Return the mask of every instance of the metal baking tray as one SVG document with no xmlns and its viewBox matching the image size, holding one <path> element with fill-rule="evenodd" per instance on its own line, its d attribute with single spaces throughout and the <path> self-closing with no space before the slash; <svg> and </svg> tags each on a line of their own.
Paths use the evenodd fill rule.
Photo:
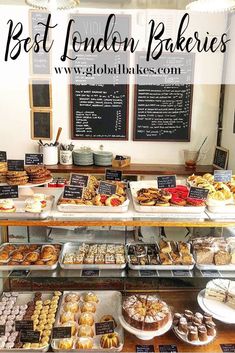
<svg viewBox="0 0 235 353">
<path fill-rule="evenodd" d="M 116 207 L 109 206 L 105 206 L 85 205 L 63 204 L 57 204 L 57 207 L 58 211 L 66 213 L 78 213 L 82 212 L 101 213 L 124 213 L 128 211 L 130 201 L 127 195 L 127 198 L 125 202 L 121 205 Z M 62 194 L 60 198 L 64 195 Z"/>
<path fill-rule="evenodd" d="M 63 259 L 66 253 L 68 252 L 72 252 L 76 251 L 81 244 L 82 246 L 82 243 L 75 243 L 69 242 L 64 244 L 62 250 L 60 254 L 59 261 L 61 268 L 69 270 L 79 270 L 77 269 L 84 270 L 120 270 L 125 269 L 127 263 L 127 259 L 126 246 L 125 249 L 125 255 L 126 263 L 124 264 L 90 264 L 63 264 Z M 110 243 L 110 245 L 122 245 L 124 244 L 114 243 Z M 86 244 L 92 245 L 95 243 L 88 243 Z M 105 245 L 109 245 L 108 243 Z"/>
<path fill-rule="evenodd" d="M 143 206 L 138 203 L 136 197 L 138 189 L 139 190 L 142 188 L 157 188 L 157 182 L 154 180 L 145 180 L 147 181 L 142 181 L 130 182 L 130 188 L 133 201 L 134 207 L 137 212 L 148 213 L 161 213 L 172 214 L 170 213 L 179 214 L 201 214 L 204 218 L 203 214 L 206 206 L 174 206 L 174 205 L 162 207 L 158 206 Z"/>
<path fill-rule="evenodd" d="M 46 195 L 46 197 L 47 203 L 45 208 L 42 208 L 42 211 L 39 213 L 34 213 L 26 212 L 25 209 L 25 200 L 31 197 L 29 196 L 21 197 L 15 200 L 14 201 L 15 206 L 17 211 L 8 213 L 9 212 L 0 212 L 0 219 L 30 219 L 34 220 L 41 219 L 41 220 L 46 219 L 49 217 L 53 206 L 55 197 L 52 195 Z"/>
<path fill-rule="evenodd" d="M 0 264 L 0 271 L 4 271 L 21 270 L 28 270 L 32 271 L 39 270 L 54 270 L 57 268 L 59 260 L 59 257 L 58 260 L 55 264 L 50 266 L 46 265 L 8 265 L 6 262 L 5 266 L 1 261 Z M 47 245 L 61 245 L 57 243 L 52 244 L 54 243 L 2 243 L 0 247 L 0 253 L 4 246 L 5 246 L 9 244 L 12 245 L 40 245 L 38 246 Z M 62 249 L 62 244 L 61 247 Z"/>
<path fill-rule="evenodd" d="M 41 348 L 35 349 L 30 348 L 30 349 L 19 348 L 7 349 L 6 348 L 0 349 L 0 352 L 19 352 L 24 353 L 43 352 L 47 352 L 50 346 L 50 343 L 47 344 L 47 345 Z M 26 304 L 33 299 L 33 294 L 37 292 L 16 292 L 18 293 L 18 297 L 16 303 L 17 305 L 21 305 Z M 53 291 L 51 292 L 41 292 L 42 294 L 42 300 L 45 300 L 50 299 L 54 292 Z M 57 311 L 58 310 L 60 305 L 59 303 Z M 4 293 L 4 291 L 1 296 L 1 298 Z"/>
<path fill-rule="evenodd" d="M 231 217 L 235 217 L 235 206 L 234 204 L 230 204 L 228 205 L 215 205 L 217 206 L 207 205 L 207 207 L 208 211 L 217 215 L 221 215 L 222 218 L 225 214 L 227 215 L 231 215 Z"/>
<path fill-rule="evenodd" d="M 132 265 L 130 262 L 130 256 L 131 255 L 127 255 L 128 262 L 128 267 L 132 270 L 173 270 L 187 270 L 189 271 L 193 269 L 195 264 L 196 263 L 194 263 L 190 265 Z M 131 245 L 139 245 L 137 244 L 144 245 L 151 245 L 153 244 L 141 243 L 131 243 L 126 245 L 126 250 L 127 254 L 128 254 L 128 247 Z"/>
<path fill-rule="evenodd" d="M 235 271 L 235 264 L 222 265 L 208 264 L 200 264 L 196 263 L 196 268 L 201 271 Z"/>
<path fill-rule="evenodd" d="M 100 337 L 95 335 L 94 336 L 94 348 L 89 350 L 79 350 L 75 348 L 68 350 L 62 350 L 58 348 L 59 339 L 52 340 L 51 344 L 53 351 L 58 352 L 62 352 L 73 353 L 74 351 L 78 352 L 82 351 L 83 352 L 118 352 L 123 349 L 124 341 L 124 331 L 118 319 L 121 314 L 122 306 L 122 296 L 120 292 L 116 291 L 92 291 L 97 295 L 99 299 L 99 303 L 97 305 L 97 310 L 95 314 L 94 313 L 95 322 L 99 322 L 100 318 L 104 315 L 109 315 L 113 316 L 117 324 L 117 328 L 115 328 L 115 332 L 119 334 L 120 341 L 120 345 L 118 348 L 106 349 L 101 348 L 99 343 Z M 63 295 L 62 300 L 61 300 L 55 323 L 55 326 L 59 326 L 60 312 L 62 312 L 62 308 L 64 301 L 65 296 L 70 293 L 75 293 L 81 295 L 81 303 L 82 301 L 82 295 L 86 293 L 81 291 L 75 291 L 69 292 L 65 291 Z"/>
</svg>

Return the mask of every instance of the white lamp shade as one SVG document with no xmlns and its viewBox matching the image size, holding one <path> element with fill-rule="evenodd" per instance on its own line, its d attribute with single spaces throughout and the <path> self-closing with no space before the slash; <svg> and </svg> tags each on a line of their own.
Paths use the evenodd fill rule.
<svg viewBox="0 0 235 353">
<path fill-rule="evenodd" d="M 80 0 L 25 0 L 26 3 L 30 6 L 39 9 L 52 11 L 50 10 L 64 10 L 74 8 L 79 6 L 80 2 Z"/>
<path fill-rule="evenodd" d="M 192 2 L 186 6 L 186 9 L 191 11 L 200 12 L 216 13 L 219 12 L 229 12 L 235 10 L 235 0 L 198 0 Z"/>
</svg>

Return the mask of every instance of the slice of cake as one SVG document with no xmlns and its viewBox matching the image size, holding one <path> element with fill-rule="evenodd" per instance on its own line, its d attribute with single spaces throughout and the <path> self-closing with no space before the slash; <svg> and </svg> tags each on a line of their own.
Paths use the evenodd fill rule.
<svg viewBox="0 0 235 353">
<path fill-rule="evenodd" d="M 196 250 L 195 253 L 195 259 L 198 264 L 213 264 L 214 262 L 214 252 L 212 248 L 206 247 L 208 248 L 204 247 L 206 248 L 201 248 Z"/>
<path fill-rule="evenodd" d="M 222 250 L 221 250 L 216 253 L 215 252 L 214 259 L 215 265 L 227 265 L 231 263 L 231 255 L 228 251 Z"/>
<path fill-rule="evenodd" d="M 235 309 L 235 282 L 230 281 L 230 284 L 228 289 L 227 300 L 227 305 Z"/>
<path fill-rule="evenodd" d="M 209 299 L 211 299 L 222 302 L 226 302 L 227 294 L 227 293 L 229 286 L 230 281 L 228 280 L 220 279 L 216 279 L 207 283 L 205 294 L 205 297 Z"/>
</svg>

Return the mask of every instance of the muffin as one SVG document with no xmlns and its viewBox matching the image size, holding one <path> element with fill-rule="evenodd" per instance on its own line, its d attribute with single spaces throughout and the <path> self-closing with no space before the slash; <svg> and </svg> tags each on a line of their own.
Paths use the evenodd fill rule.
<svg viewBox="0 0 235 353">
<path fill-rule="evenodd" d="M 78 339 L 76 343 L 76 349 L 92 349 L 93 347 L 93 342 L 92 338 L 88 337 L 82 337 Z"/>
<path fill-rule="evenodd" d="M 85 302 L 87 303 L 83 303 L 81 307 L 81 311 L 82 313 L 85 312 L 95 313 L 96 311 L 96 305 L 94 303 L 90 302 Z"/>
<path fill-rule="evenodd" d="M 92 314 L 93 313 L 87 312 L 85 312 L 81 314 L 79 321 L 79 325 L 85 325 L 92 326 L 94 323 L 94 318 Z"/>
<path fill-rule="evenodd" d="M 79 311 L 79 306 L 78 302 L 68 302 L 64 304 L 63 309 L 65 312 L 69 312 L 76 313 Z"/>
<path fill-rule="evenodd" d="M 75 321 L 69 321 L 64 323 L 63 322 L 62 327 L 71 327 L 71 335 L 74 336 L 76 335 L 77 331 L 77 325 Z"/>
<path fill-rule="evenodd" d="M 85 294 L 83 298 L 85 302 L 89 302 L 98 303 L 99 301 L 99 300 L 96 294 L 92 292 L 89 292 Z"/>
<path fill-rule="evenodd" d="M 75 314 L 70 312 L 64 312 L 61 314 L 60 321 L 62 324 L 70 321 L 75 321 Z M 49 323 L 49 321 L 51 322 L 52 319 L 47 322 Z"/>
<path fill-rule="evenodd" d="M 73 339 L 69 338 L 70 339 L 63 339 L 59 341 L 58 346 L 59 349 L 63 349 L 67 350 L 72 349 L 73 345 Z"/>
<path fill-rule="evenodd" d="M 67 294 L 65 298 L 65 302 L 73 302 L 73 303 L 75 302 L 79 302 L 80 298 L 80 296 L 78 294 L 74 293 L 69 293 L 71 294 Z"/>
<path fill-rule="evenodd" d="M 91 326 L 87 325 L 81 325 L 78 330 L 78 337 L 92 337 L 94 336 L 94 332 Z"/>
</svg>

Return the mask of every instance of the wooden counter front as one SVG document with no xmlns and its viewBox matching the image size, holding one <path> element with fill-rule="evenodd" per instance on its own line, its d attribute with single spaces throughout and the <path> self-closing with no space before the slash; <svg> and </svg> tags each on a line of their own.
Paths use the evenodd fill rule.
<svg viewBox="0 0 235 353">
<path fill-rule="evenodd" d="M 128 166 L 123 168 L 115 168 L 122 170 L 124 175 L 173 175 L 175 174 L 179 176 L 187 176 L 193 174 L 202 175 L 206 173 L 212 173 L 213 175 L 214 167 L 211 165 L 199 165 L 194 169 L 187 169 L 184 165 L 170 164 L 132 164 Z M 82 166 L 69 165 L 69 166 L 58 164 L 59 165 L 47 166 L 47 168 L 53 173 L 69 173 L 74 172 L 72 173 L 93 174 L 104 174 L 106 168 L 113 168 L 111 167 L 87 166 L 86 167 Z"/>
</svg>

